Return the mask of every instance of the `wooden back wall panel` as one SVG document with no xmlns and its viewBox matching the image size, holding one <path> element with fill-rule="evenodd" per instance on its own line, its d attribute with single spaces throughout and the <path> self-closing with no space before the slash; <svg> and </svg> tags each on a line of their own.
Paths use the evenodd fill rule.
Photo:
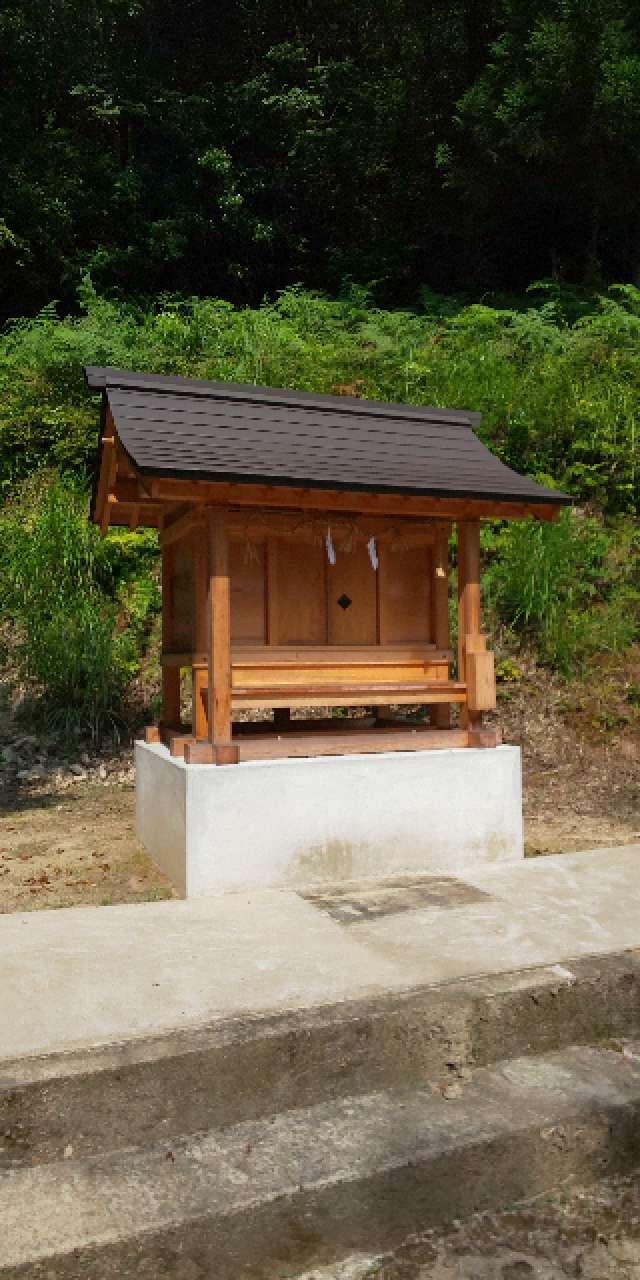
<svg viewBox="0 0 640 1280">
<path fill-rule="evenodd" d="M 268 643 L 272 645 L 325 645 L 327 641 L 326 573 L 326 552 L 324 546 L 315 542 L 274 537 L 268 540 Z"/>
<path fill-rule="evenodd" d="M 327 566 L 328 642 L 332 645 L 374 645 L 377 639 L 377 575 L 372 567 L 366 546 L 358 544 L 350 551 L 336 551 L 336 564 Z"/>
<path fill-rule="evenodd" d="M 382 539 L 378 544 L 379 570 L 373 569 L 365 543 L 359 542 L 349 551 L 337 548 L 335 565 L 329 564 L 324 544 L 306 537 L 271 536 L 251 540 L 249 552 L 246 538 L 237 535 L 230 540 L 231 635 L 233 645 L 324 646 L 426 645 L 433 642 L 431 583 L 433 568 L 431 547 L 419 544 L 394 548 Z M 171 641 L 164 648 L 189 652 L 194 642 L 194 571 L 192 539 L 176 543 L 166 555 L 171 580 L 165 584 L 166 615 L 171 619 Z"/>
<path fill-rule="evenodd" d="M 170 648 L 187 652 L 192 649 L 194 638 L 194 596 L 193 573 L 193 553 L 191 544 L 187 539 L 176 544 L 172 550 L 172 570 L 170 588 L 171 610 L 171 635 L 169 643 Z"/>
<path fill-rule="evenodd" d="M 383 644 L 404 643 L 430 643 L 432 639 L 431 594 L 432 553 L 430 547 L 420 546 L 395 549 L 384 543 L 379 550 L 379 642 Z"/>
<path fill-rule="evenodd" d="M 232 538 L 230 542 L 231 637 L 233 644 L 266 644 L 266 542 L 252 542 L 248 554 L 246 541 Z"/>
</svg>

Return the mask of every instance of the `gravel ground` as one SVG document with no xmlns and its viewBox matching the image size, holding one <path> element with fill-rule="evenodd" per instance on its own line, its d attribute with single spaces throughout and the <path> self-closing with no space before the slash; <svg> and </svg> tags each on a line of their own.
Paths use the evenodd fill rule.
<svg viewBox="0 0 640 1280">
<path fill-rule="evenodd" d="M 0 809 L 0 913 L 82 905 L 89 906 L 160 899 L 173 896 L 170 883 L 154 865 L 137 839 L 134 828 L 134 783 L 120 779 L 122 772 L 113 771 L 104 781 L 76 778 L 69 786 L 55 787 L 50 782 L 28 784 L 10 795 Z"/>
</svg>

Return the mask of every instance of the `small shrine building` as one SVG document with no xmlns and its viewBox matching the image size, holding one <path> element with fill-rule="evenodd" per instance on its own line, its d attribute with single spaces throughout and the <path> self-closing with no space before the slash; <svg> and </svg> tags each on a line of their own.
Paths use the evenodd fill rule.
<svg viewBox="0 0 640 1280">
<path fill-rule="evenodd" d="M 265 758 L 454 747 L 492 747 L 500 743 L 499 729 L 483 727 L 483 714 L 495 707 L 494 663 L 480 620 L 480 522 L 484 519 L 553 519 L 569 498 L 511 470 L 488 450 L 475 434 L 480 414 L 90 367 L 85 370 L 89 388 L 102 391 L 100 443 L 91 515 L 105 533 L 110 525 L 157 527 L 162 557 L 162 711 L 159 725 L 147 730 L 147 741 L 161 741 L 187 762 L 222 764 Z M 454 528 L 457 542 L 457 662 L 450 647 L 449 545 Z M 192 724 L 181 723 L 180 676 L 185 667 L 192 673 Z M 394 719 L 390 707 L 428 707 L 419 724 Z M 350 707 L 367 708 L 367 716 L 337 716 L 331 710 Z M 299 717 L 301 709 L 329 709 L 322 719 Z M 263 713 L 262 721 L 233 719 L 247 709 Z"/>
</svg>

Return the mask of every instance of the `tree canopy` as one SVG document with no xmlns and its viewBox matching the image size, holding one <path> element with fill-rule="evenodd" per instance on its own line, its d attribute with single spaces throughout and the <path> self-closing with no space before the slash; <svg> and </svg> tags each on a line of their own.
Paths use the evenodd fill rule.
<svg viewBox="0 0 640 1280">
<path fill-rule="evenodd" d="M 32 313 L 54 296 L 71 304 L 83 273 L 90 271 L 98 289 L 138 296 L 169 292 L 211 294 L 253 304 L 294 282 L 336 291 L 345 279 L 373 284 L 382 303 L 414 302 L 420 285 L 447 291 L 518 291 L 533 278 L 558 277 L 573 282 L 638 281 L 640 268 L 640 7 L 624 0 L 370 0 L 178 0 L 6 0 L 0 15 L 0 153 L 2 160 L 0 247 L 3 315 Z"/>
</svg>

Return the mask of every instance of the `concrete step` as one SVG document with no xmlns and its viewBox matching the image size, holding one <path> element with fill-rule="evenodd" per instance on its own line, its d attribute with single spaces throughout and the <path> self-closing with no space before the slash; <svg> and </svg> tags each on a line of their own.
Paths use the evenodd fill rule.
<svg viewBox="0 0 640 1280">
<path fill-rule="evenodd" d="M 630 1045 L 625 1053 L 606 1048 L 572 1047 L 556 1053 L 507 1060 L 496 1067 L 479 1069 L 456 1097 L 447 1099 L 429 1087 L 381 1091 L 330 1101 L 166 1142 L 5 1172 L 0 1178 L 0 1276 L 5 1280 L 69 1280 L 73 1277 L 193 1280 L 246 1280 L 289 1275 L 307 1265 L 322 1265 L 358 1251 L 383 1252 L 415 1230 L 542 1193 L 574 1175 L 584 1180 L 631 1166 L 637 1159 L 640 1118 L 640 1052 Z"/>
<path fill-rule="evenodd" d="M 273 1113 L 370 1092 L 454 1079 L 460 1068 L 484 1066 L 502 1059 L 640 1034 L 640 951 L 573 961 L 570 968 L 557 965 L 337 1004 L 310 1011 L 234 1019 L 197 1030 L 186 1030 L 97 1049 L 0 1062 L 0 1170 L 60 1159 L 69 1148 L 77 1158 L 257 1119 Z"/>
</svg>

